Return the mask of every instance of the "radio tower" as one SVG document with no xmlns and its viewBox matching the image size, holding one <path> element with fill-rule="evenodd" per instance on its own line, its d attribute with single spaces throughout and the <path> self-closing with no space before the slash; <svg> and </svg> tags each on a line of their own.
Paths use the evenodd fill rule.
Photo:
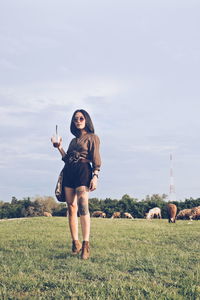
<svg viewBox="0 0 200 300">
<path fill-rule="evenodd" d="M 176 201 L 175 187 L 174 183 L 173 168 L 172 158 L 172 154 L 170 154 L 170 184 L 169 197 L 169 201 Z"/>
</svg>

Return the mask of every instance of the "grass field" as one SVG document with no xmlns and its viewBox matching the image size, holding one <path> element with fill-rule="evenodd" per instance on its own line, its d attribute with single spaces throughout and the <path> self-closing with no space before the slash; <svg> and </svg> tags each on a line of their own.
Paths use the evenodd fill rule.
<svg viewBox="0 0 200 300">
<path fill-rule="evenodd" d="M 78 257 L 71 256 L 71 241 L 66 218 L 58 217 L 49 218 L 39 217 L 35 218 L 12 220 L 0 220 L 1 251 L 0 294 L 1 299 L 123 299 L 200 299 L 200 221 L 179 221 L 175 224 L 168 224 L 166 220 L 155 220 L 149 221 L 145 220 L 105 219 L 92 219 L 91 246 L 91 258 L 87 261 L 83 261 Z"/>
</svg>

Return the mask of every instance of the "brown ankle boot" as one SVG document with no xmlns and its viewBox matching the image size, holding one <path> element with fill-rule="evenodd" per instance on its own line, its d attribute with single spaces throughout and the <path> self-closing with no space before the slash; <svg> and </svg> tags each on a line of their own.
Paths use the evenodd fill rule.
<svg viewBox="0 0 200 300">
<path fill-rule="evenodd" d="M 89 241 L 83 241 L 82 245 L 82 249 L 81 258 L 85 260 L 89 258 L 90 252 L 90 250 Z"/>
<path fill-rule="evenodd" d="M 72 254 L 74 255 L 78 254 L 81 250 L 82 249 L 82 245 L 79 240 L 73 240 L 72 243 Z"/>
</svg>

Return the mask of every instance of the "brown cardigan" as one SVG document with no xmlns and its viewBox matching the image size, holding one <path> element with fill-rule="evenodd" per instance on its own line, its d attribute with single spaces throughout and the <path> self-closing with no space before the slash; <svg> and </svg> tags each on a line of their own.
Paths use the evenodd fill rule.
<svg viewBox="0 0 200 300">
<path fill-rule="evenodd" d="M 69 145 L 68 149 L 65 155 L 62 159 L 65 162 L 69 162 L 71 158 L 75 158 L 76 162 L 77 161 L 81 158 L 89 160 L 92 164 L 92 167 L 93 171 L 98 170 L 99 172 L 101 164 L 101 160 L 99 150 L 100 141 L 97 135 L 90 133 L 88 133 L 78 138 L 73 138 Z"/>
</svg>

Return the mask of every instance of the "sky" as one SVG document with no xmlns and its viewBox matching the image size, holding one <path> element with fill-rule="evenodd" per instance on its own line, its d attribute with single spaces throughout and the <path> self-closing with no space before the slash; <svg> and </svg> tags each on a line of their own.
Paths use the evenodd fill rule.
<svg viewBox="0 0 200 300">
<path fill-rule="evenodd" d="M 101 153 L 102 163 L 97 190 L 91 193 L 90 197 L 119 199 L 125 194 L 140 200 L 151 194 L 169 194 L 170 174 L 170 152 L 173 157 L 173 166 L 176 200 L 200 197 L 199 171 L 200 167 L 200 117 L 200 2 L 196 0 L 162 0 L 122 0 L 33 0 L 2 0 L 0 4 L 0 142 L 0 201 L 10 201 L 13 195 L 18 199 L 40 196 L 53 196 L 58 175 L 63 166 L 58 150 L 52 147 L 50 139 L 55 132 L 56 124 L 63 139 L 63 146 L 65 150 L 73 137 L 69 129 L 72 115 L 75 110 L 82 108 L 89 112 L 95 127 L 95 132 L 101 140 Z"/>
</svg>

